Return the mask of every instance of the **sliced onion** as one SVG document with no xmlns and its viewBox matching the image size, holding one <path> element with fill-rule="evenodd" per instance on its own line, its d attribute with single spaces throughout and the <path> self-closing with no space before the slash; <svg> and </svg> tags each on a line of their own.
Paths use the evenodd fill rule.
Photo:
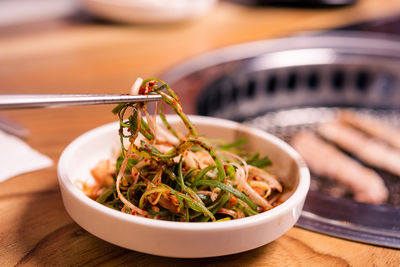
<svg viewBox="0 0 400 267">
<path fill-rule="evenodd" d="M 194 152 L 194 159 L 197 163 L 201 170 L 202 169 L 203 169 L 215 163 L 214 162 L 214 161 L 210 155 L 210 154 L 204 151 L 196 151 L 198 152 Z"/>
<path fill-rule="evenodd" d="M 258 168 L 251 165 L 249 165 L 248 168 L 250 173 L 256 175 L 266 182 L 272 189 L 275 189 L 279 191 L 280 192 L 282 192 L 282 186 L 276 178 L 267 172 L 263 170 Z"/>
<path fill-rule="evenodd" d="M 143 159 L 134 166 L 138 169 L 140 169 L 146 166 L 150 165 L 150 160 L 146 158 Z"/>
<path fill-rule="evenodd" d="M 128 149 L 127 154 L 128 155 L 125 155 L 124 159 L 120 167 L 119 173 L 118 173 L 116 181 L 116 188 L 119 199 L 127 206 L 135 212 L 141 215 L 147 215 L 147 212 L 137 207 L 132 203 L 126 199 L 123 195 L 120 190 L 120 183 L 126 168 L 129 159 L 131 154 L 133 144 L 132 142 Z M 136 136 L 133 137 L 134 138 L 138 137 L 136 133 Z"/>
<path fill-rule="evenodd" d="M 228 209 L 222 208 L 218 210 L 218 214 L 219 213 L 225 214 L 231 216 L 235 219 L 239 218 L 239 217 L 236 211 Z"/>
<path fill-rule="evenodd" d="M 248 184 L 246 179 L 245 177 L 245 173 L 243 167 L 236 163 L 230 163 L 233 165 L 237 168 L 235 175 L 235 181 L 237 185 L 239 190 L 243 191 L 250 199 L 258 205 L 267 210 L 272 208 L 272 205 L 266 200 L 262 197 Z"/>
<path fill-rule="evenodd" d="M 272 193 L 272 191 L 268 184 L 264 181 L 249 181 L 249 184 L 253 189 L 254 187 L 262 189 L 266 192 L 265 193 L 263 197 L 266 198 Z"/>
<path fill-rule="evenodd" d="M 137 95 L 139 94 L 139 90 L 141 85 L 143 81 L 143 79 L 139 77 L 138 77 L 134 83 L 131 88 L 130 94 L 133 95 Z"/>
<path fill-rule="evenodd" d="M 159 172 L 157 172 L 157 173 L 154 177 L 152 181 L 153 184 L 159 183 L 161 182 L 161 178 L 163 170 L 161 168 Z"/>
<path fill-rule="evenodd" d="M 194 159 L 194 153 L 191 151 L 188 150 L 183 153 L 184 157 L 183 161 L 185 165 L 188 169 L 198 169 L 199 167 L 197 163 Z"/>
<path fill-rule="evenodd" d="M 131 186 L 136 184 L 138 180 L 139 176 L 139 172 L 136 167 L 132 167 L 131 174 L 131 175 L 133 182 Z"/>
<path fill-rule="evenodd" d="M 157 126 L 155 122 L 155 119 L 151 117 L 147 110 L 147 108 L 144 108 L 144 111 L 147 122 L 151 131 L 152 131 L 155 137 L 157 134 Z"/>
<path fill-rule="evenodd" d="M 162 127 L 163 126 L 158 125 L 157 130 L 158 131 L 156 136 L 156 140 L 163 142 L 167 142 L 173 145 L 178 145 L 179 143 L 179 139 L 178 139 L 168 131 Z"/>
<path fill-rule="evenodd" d="M 219 151 L 216 153 L 220 154 L 224 154 L 236 159 L 242 163 L 245 174 L 245 178 L 247 181 L 248 177 L 248 165 L 245 160 L 244 160 L 239 156 L 231 152 L 225 151 Z"/>
<path fill-rule="evenodd" d="M 149 196 L 147 199 L 150 203 L 151 204 L 154 206 L 155 205 L 157 205 L 161 197 L 162 193 L 163 192 L 158 192 L 157 194 L 157 198 L 156 196 L 155 200 L 152 201 Z"/>
<path fill-rule="evenodd" d="M 195 193 L 197 194 L 201 194 L 207 196 L 209 196 L 212 202 L 213 202 L 217 199 L 218 195 L 218 194 L 215 193 L 215 192 L 203 190 L 200 190 Z"/>
</svg>

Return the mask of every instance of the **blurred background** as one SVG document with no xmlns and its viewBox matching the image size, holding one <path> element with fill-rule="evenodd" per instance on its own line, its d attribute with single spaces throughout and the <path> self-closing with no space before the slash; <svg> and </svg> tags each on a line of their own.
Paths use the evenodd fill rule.
<svg viewBox="0 0 400 267">
<path fill-rule="evenodd" d="M 0 94 L 72 93 L 127 93 L 136 78 L 162 77 L 182 96 L 184 109 L 188 113 L 232 119 L 269 131 L 289 142 L 299 130 L 314 130 L 319 123 L 332 120 L 338 108 L 346 108 L 373 116 L 395 127 L 400 125 L 400 1 L 394 0 L 141 0 L 1 0 L 0 5 Z M 319 232 L 383 246 L 400 247 L 400 185 L 398 175 L 375 168 L 382 177 L 389 192 L 388 198 L 378 205 L 355 201 L 353 192 L 341 184 L 314 174 L 311 190 L 299 226 Z M 21 128 L 29 131 L 23 131 L 26 143 L 56 161 L 67 144 L 85 131 L 115 120 L 108 106 L 96 106 L 38 110 L 13 110 L 1 112 L 0 127 L 13 134 L 21 135 Z M 28 191 L 57 187 L 55 165 L 41 171 L 40 184 L 32 182 L 29 175 L 20 176 L 1 186 L 0 191 L 19 190 L 21 182 L 27 185 Z M 58 220 L 54 217 L 53 222 L 61 223 L 62 218 L 69 218 L 62 209 Z"/>
<path fill-rule="evenodd" d="M 30 83 L 30 89 L 71 91 L 83 89 L 91 91 L 102 90 L 117 92 L 129 87 L 133 77 L 159 75 L 187 59 L 213 49 L 244 42 L 302 34 L 306 31 L 329 31 L 340 28 L 356 30 L 388 32 L 394 33 L 398 30 L 399 6 L 398 1 L 376 1 L 372 0 L 350 1 L 341 0 L 323 1 L 308 0 L 298 1 L 269 1 L 180 1 L 176 0 L 156 1 L 122 0 L 112 1 L 100 0 L 96 1 L 58 0 L 20 0 L 4 1 L 0 2 L 1 73 L 2 92 L 21 92 L 28 89 L 15 81 L 22 76 L 35 78 L 35 83 Z M 279 3 L 285 4 L 282 8 Z"/>
</svg>

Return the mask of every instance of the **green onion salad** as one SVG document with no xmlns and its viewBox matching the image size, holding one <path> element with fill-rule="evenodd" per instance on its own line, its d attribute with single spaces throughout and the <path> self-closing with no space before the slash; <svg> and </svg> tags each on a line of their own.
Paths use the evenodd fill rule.
<svg viewBox="0 0 400 267">
<path fill-rule="evenodd" d="M 247 140 L 241 139 L 229 144 L 221 140 L 211 140 L 199 135 L 187 116 L 183 113 L 179 97 L 164 81 L 157 79 L 143 80 L 139 78 L 135 83 L 131 93 L 145 95 L 158 94 L 162 96 L 162 103 L 156 105 L 154 117 L 149 114 L 145 103 L 125 103 L 117 105 L 112 112 L 120 118 L 119 134 L 121 142 L 121 150 L 116 160 L 101 160 L 91 171 L 95 181 L 94 185 L 83 184 L 82 188 L 89 197 L 106 206 L 128 214 L 150 218 L 173 221 L 194 222 L 223 221 L 247 217 L 271 209 L 280 203 L 280 197 L 283 189 L 276 176 L 263 169 L 273 163 L 266 157 L 262 157 L 259 153 L 250 153 L 241 148 Z M 186 129 L 184 134 L 171 126 L 162 110 L 163 103 L 171 107 L 182 121 Z M 156 124 L 156 116 L 160 122 Z"/>
</svg>

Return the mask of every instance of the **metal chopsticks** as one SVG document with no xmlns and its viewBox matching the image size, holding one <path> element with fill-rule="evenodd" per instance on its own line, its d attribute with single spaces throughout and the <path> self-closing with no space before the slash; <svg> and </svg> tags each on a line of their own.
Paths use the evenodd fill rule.
<svg viewBox="0 0 400 267">
<path fill-rule="evenodd" d="M 60 107 L 71 106 L 86 105 L 109 104 L 132 102 L 132 103 L 141 102 L 158 101 L 163 98 L 159 95 L 129 95 L 107 94 L 35 94 L 18 94 L 12 95 L 0 95 L 0 109 L 14 109 L 29 108 Z"/>
</svg>

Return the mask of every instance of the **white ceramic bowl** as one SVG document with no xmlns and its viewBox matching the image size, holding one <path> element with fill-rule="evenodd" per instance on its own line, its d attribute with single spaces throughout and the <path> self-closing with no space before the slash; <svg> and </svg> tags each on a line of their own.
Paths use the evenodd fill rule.
<svg viewBox="0 0 400 267">
<path fill-rule="evenodd" d="M 93 14 L 106 19 L 126 23 L 155 23 L 176 22 L 196 18 L 210 11 L 216 4 L 218 0 L 81 0 L 83 7 Z"/>
<path fill-rule="evenodd" d="M 65 208 L 73 219 L 81 226 L 89 232 L 98 237 L 116 245 L 141 252 L 163 256 L 187 258 L 221 256 L 241 252 L 262 246 L 280 237 L 292 227 L 298 219 L 309 188 L 310 178 L 309 172 L 305 164 L 298 154 L 285 142 L 263 131 L 245 126 L 231 121 L 207 117 L 191 116 L 191 120 L 197 127 L 200 133 L 213 138 L 223 138 L 229 142 L 245 136 L 248 140 L 248 150 L 257 151 L 269 156 L 273 163 L 272 171 L 276 173 L 286 188 L 291 188 L 287 195 L 288 199 L 280 205 L 269 211 L 253 216 L 237 220 L 217 222 L 196 223 L 163 221 L 139 217 L 123 213 L 104 206 L 85 196 L 83 192 L 74 185 L 74 181 L 91 179 L 90 170 L 99 160 L 110 158 L 113 150 L 119 146 L 118 123 L 111 123 L 92 130 L 79 137 L 70 144 L 61 155 L 58 166 L 59 183 Z M 179 123 L 179 117 L 169 115 L 168 120 L 173 124 Z"/>
</svg>

